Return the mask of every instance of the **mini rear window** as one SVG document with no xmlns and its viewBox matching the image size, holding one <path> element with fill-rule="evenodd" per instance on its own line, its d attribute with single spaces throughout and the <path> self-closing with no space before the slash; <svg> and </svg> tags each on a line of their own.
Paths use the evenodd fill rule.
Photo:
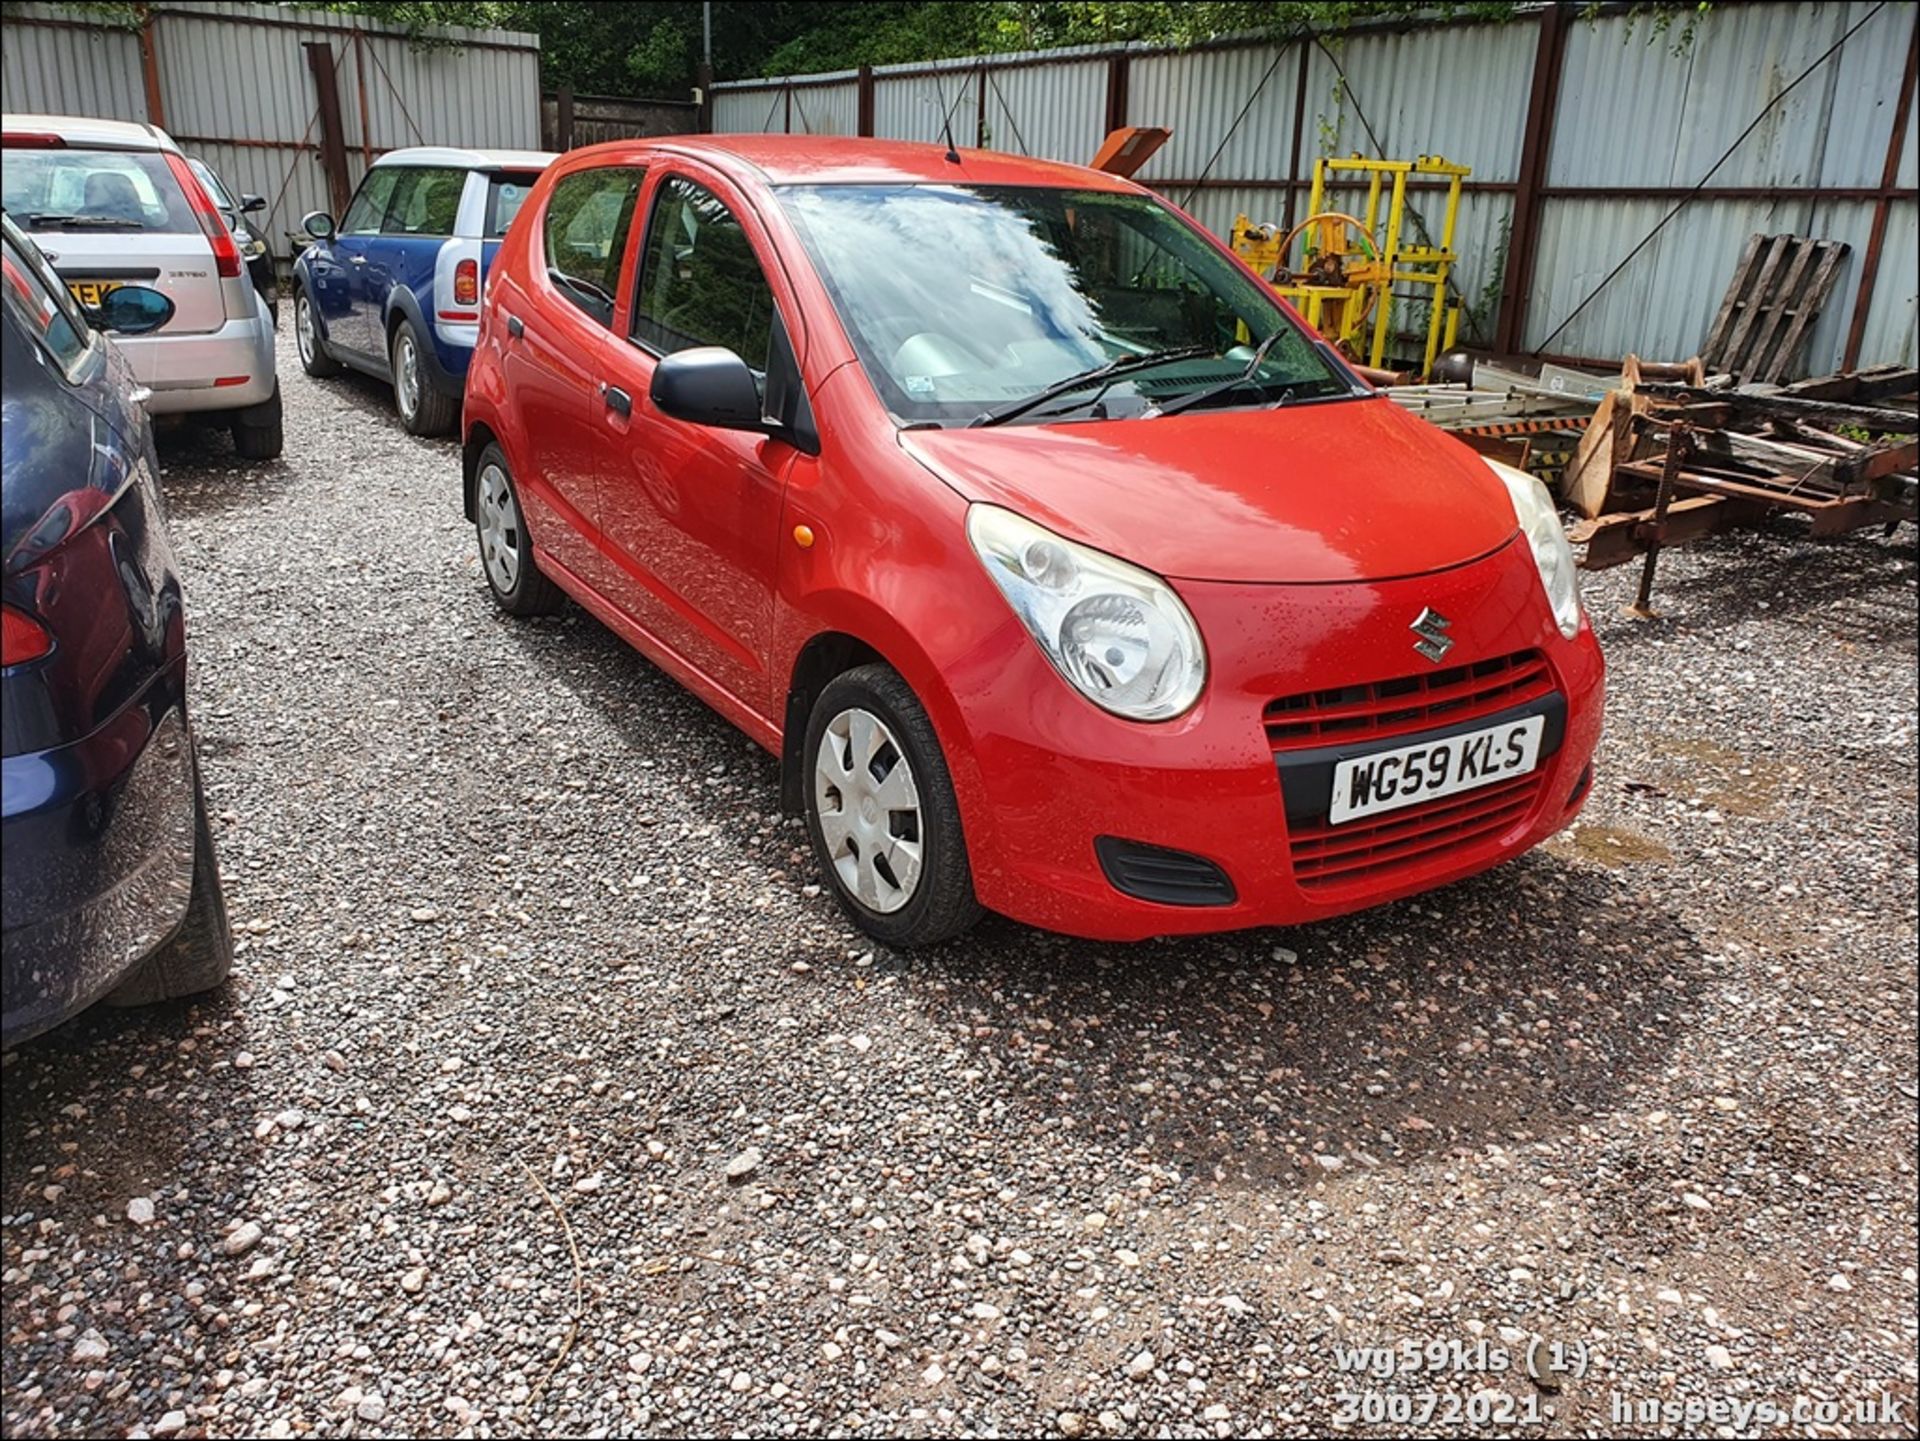
<svg viewBox="0 0 1920 1441">
<path fill-rule="evenodd" d="M 498 239 L 504 236 L 539 177 L 537 173 L 500 173 L 490 175 L 484 235 L 488 239 Z"/>
<path fill-rule="evenodd" d="M 38 232 L 70 232 L 200 234 L 200 227 L 163 156 L 158 153 L 59 148 L 7 150 L 1 184 L 6 212 L 27 230 Z"/>
</svg>

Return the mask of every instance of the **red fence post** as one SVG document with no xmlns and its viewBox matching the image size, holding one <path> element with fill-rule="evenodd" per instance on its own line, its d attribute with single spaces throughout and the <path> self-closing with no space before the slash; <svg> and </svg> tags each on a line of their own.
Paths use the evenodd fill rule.
<svg viewBox="0 0 1920 1441">
<path fill-rule="evenodd" d="M 1125 51 L 1110 57 L 1108 66 L 1105 125 L 1107 135 L 1128 125 L 1130 57 Z"/>
<path fill-rule="evenodd" d="M 150 9 L 143 13 L 139 36 L 139 43 L 149 124 L 165 129 L 164 106 L 155 35 L 155 21 Z"/>
<path fill-rule="evenodd" d="M 348 176 L 343 122 L 339 98 L 335 60 L 330 42 L 323 40 L 302 43 L 316 87 L 321 131 L 320 144 L 322 161 L 329 185 L 330 197 L 336 217 L 343 214 L 351 198 L 351 187 Z"/>
<path fill-rule="evenodd" d="M 1565 57 L 1566 13 L 1563 6 L 1553 3 L 1541 12 L 1532 84 L 1525 128 L 1494 345 L 1500 353 L 1514 353 L 1521 349 L 1540 224 L 1542 191 L 1547 179 L 1558 94 Z"/>
<path fill-rule="evenodd" d="M 1920 68 L 1920 16 L 1916 17 L 1910 36 L 1907 58 L 1898 103 L 1894 113 L 1881 179 L 1880 194 L 1876 202 L 1867 246 L 1863 256 L 1860 283 L 1843 355 L 1842 370 L 1852 370 L 1858 365 L 1871 305 L 1909 117 L 1913 105 L 1916 85 L 1916 70 Z"/>
</svg>

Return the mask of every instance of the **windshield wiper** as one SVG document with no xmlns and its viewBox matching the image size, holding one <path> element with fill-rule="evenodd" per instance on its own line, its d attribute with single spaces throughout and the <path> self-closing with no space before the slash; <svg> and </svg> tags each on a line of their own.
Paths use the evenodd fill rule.
<svg viewBox="0 0 1920 1441">
<path fill-rule="evenodd" d="M 47 227 L 102 229 L 144 229 L 144 224 L 140 221 L 121 217 L 99 216 L 85 216 L 65 214 L 31 214 L 28 218 L 30 226 L 35 229 Z"/>
<path fill-rule="evenodd" d="M 1179 397 L 1155 409 L 1156 418 L 1173 414 L 1230 392 L 1251 381 L 1272 348 L 1288 331 L 1286 327 L 1281 327 L 1261 341 L 1240 373 L 1225 380 Z M 1290 389 L 1283 393 L 1283 400 L 1292 396 Z"/>
<path fill-rule="evenodd" d="M 1029 397 L 986 411 L 969 423 L 969 428 L 996 425 L 1028 413 L 1052 400 L 1076 390 L 1138 370 L 1213 354 L 1212 348 L 1203 344 L 1123 356 L 1056 382 Z"/>
</svg>

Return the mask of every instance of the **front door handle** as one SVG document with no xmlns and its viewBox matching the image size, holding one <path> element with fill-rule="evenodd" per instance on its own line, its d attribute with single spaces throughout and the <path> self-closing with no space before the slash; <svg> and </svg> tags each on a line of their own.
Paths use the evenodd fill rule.
<svg viewBox="0 0 1920 1441">
<path fill-rule="evenodd" d="M 350 257 L 350 263 L 356 266 L 365 266 L 368 262 L 367 257 L 357 255 Z"/>
<path fill-rule="evenodd" d="M 630 419 L 632 408 L 631 396 L 622 388 L 610 385 L 604 381 L 599 383 L 599 390 L 607 409 Z"/>
<path fill-rule="evenodd" d="M 509 314 L 506 320 L 506 327 L 510 338 L 519 339 L 524 336 L 525 328 L 523 321 L 519 317 Z"/>
</svg>

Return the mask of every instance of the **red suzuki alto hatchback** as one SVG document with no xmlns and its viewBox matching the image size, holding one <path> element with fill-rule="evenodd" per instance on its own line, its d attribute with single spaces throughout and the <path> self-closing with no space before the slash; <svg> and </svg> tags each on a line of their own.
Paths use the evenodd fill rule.
<svg viewBox="0 0 1920 1441">
<path fill-rule="evenodd" d="M 1061 932 L 1114 939 L 1317 920 L 1444 884 L 1510 859 L 1567 824 L 1587 795 L 1602 714 L 1603 668 L 1556 511 L 1537 480 L 1489 462 L 1370 390 L 1220 242 L 1139 185 L 1079 167 L 900 143 L 793 136 L 713 136 L 610 143 L 571 152 L 548 168 L 511 229 L 489 281 L 464 406 L 465 497 L 489 587 L 507 612 L 530 615 L 570 596 L 782 760 L 782 803 L 804 814 L 823 869 L 852 919 L 890 945 L 931 943 L 958 934 L 985 908 Z"/>
</svg>

